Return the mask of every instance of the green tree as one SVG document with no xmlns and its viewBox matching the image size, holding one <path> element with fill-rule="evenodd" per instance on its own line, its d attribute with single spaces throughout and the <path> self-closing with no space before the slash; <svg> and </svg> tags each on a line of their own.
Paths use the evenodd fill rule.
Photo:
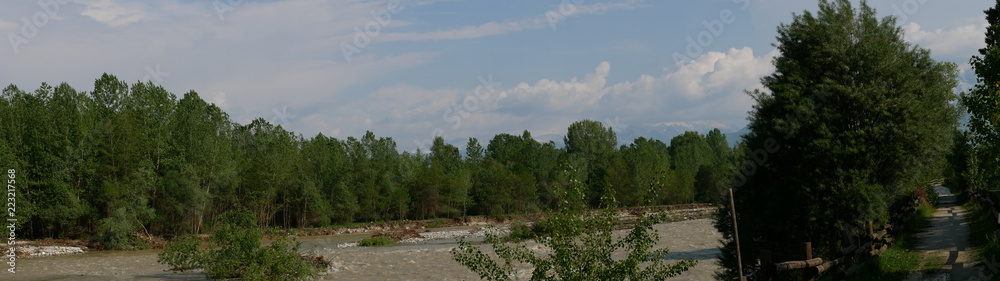
<svg viewBox="0 0 1000 281">
<path fill-rule="evenodd" d="M 154 206 L 162 223 L 156 224 L 160 231 L 177 234 L 186 233 L 201 233 L 205 225 L 206 219 L 216 212 L 222 212 L 218 206 L 233 206 L 239 204 L 235 190 L 239 176 L 239 167 L 233 163 L 237 154 L 234 149 L 238 148 L 233 141 L 234 124 L 230 121 L 228 115 L 215 105 L 202 100 L 196 92 L 190 91 L 179 100 L 169 123 L 169 150 L 165 161 L 166 171 L 164 175 L 162 190 L 155 191 Z"/>
<path fill-rule="evenodd" d="M 587 185 L 586 197 L 591 207 L 598 207 L 601 203 L 601 197 L 608 192 L 606 185 L 607 168 L 614 153 L 618 142 L 617 137 L 611 127 L 606 127 L 598 121 L 590 120 L 582 120 L 574 123 L 569 126 L 567 134 L 564 138 L 566 153 L 573 155 L 578 155 L 586 160 L 587 177 L 586 181 Z"/>
<path fill-rule="evenodd" d="M 352 191 L 347 188 L 346 182 L 348 178 L 346 174 L 350 168 L 346 152 L 342 143 L 334 138 L 327 137 L 321 133 L 311 139 L 304 142 L 302 148 L 302 168 L 309 180 L 314 182 L 322 193 L 327 203 L 323 204 L 313 204 L 317 206 L 329 205 L 330 209 L 325 212 L 331 222 L 342 223 L 352 222 L 358 208 L 357 199 Z"/>
<path fill-rule="evenodd" d="M 715 154 L 704 136 L 692 131 L 688 131 L 671 139 L 669 148 L 670 154 L 670 158 L 674 172 L 674 177 L 666 191 L 666 202 L 670 204 L 685 203 L 693 202 L 695 197 L 695 177 L 699 168 L 703 165 L 715 164 Z"/>
<path fill-rule="evenodd" d="M 1000 181 L 1000 1 L 995 6 L 985 11 L 988 24 L 985 37 L 986 46 L 979 50 L 979 56 L 974 56 L 970 61 L 972 68 L 978 77 L 976 85 L 970 92 L 961 94 L 961 101 L 969 114 L 968 126 L 971 132 L 970 141 L 976 148 L 979 167 L 974 167 L 983 170 L 979 173 L 985 176 L 986 186 L 996 186 Z"/>
<path fill-rule="evenodd" d="M 236 192 L 240 205 L 249 207 L 255 215 L 256 225 L 270 225 L 276 219 L 280 218 L 282 223 L 287 222 L 286 213 L 282 213 L 282 217 L 275 216 L 284 211 L 288 203 L 293 202 L 296 198 L 287 192 L 295 189 L 294 186 L 299 159 L 298 142 L 293 134 L 262 119 L 258 118 L 246 125 L 237 127 L 235 134 L 240 147 L 240 171 L 241 179 Z"/>
<path fill-rule="evenodd" d="M 528 182 L 525 176 L 506 168 L 503 164 L 491 159 L 486 159 L 482 167 L 482 171 L 476 175 L 472 189 L 476 213 L 486 215 L 503 215 L 527 212 L 535 210 L 534 199 L 535 193 L 533 184 Z"/>
<path fill-rule="evenodd" d="M 848 0 L 820 1 L 818 13 L 806 12 L 794 16 L 792 23 L 779 26 L 777 47 L 781 54 L 773 60 L 776 71 L 761 80 L 767 90 L 750 93 L 757 103 L 751 112 L 749 133 L 745 138 L 748 156 L 740 169 L 749 177 L 736 190 L 744 268 L 753 268 L 760 249 L 771 249 L 773 261 L 798 259 L 797 241 L 813 241 L 814 256 L 829 257 L 842 246 L 841 237 L 848 224 L 862 225 L 865 220 L 887 221 L 890 202 L 910 194 L 912 187 L 923 184 L 939 170 L 937 166 L 948 151 L 957 117 L 956 109 L 952 105 L 956 72 L 954 64 L 938 62 L 930 58 L 930 52 L 904 41 L 903 32 L 893 17 L 878 19 L 875 11 L 864 2 L 856 10 Z M 733 278 L 736 266 L 732 256 L 732 240 L 729 236 L 721 260 L 725 269 L 719 278 Z M 716 224 L 721 233 L 731 233 L 727 218 L 721 215 Z"/>
<path fill-rule="evenodd" d="M 485 156 L 485 151 L 477 139 L 473 137 L 474 138 L 469 138 L 466 148 L 467 160 L 470 167 L 474 167 L 482 164 L 482 162 Z"/>
<path fill-rule="evenodd" d="M 401 219 L 405 217 L 409 207 L 409 198 L 408 191 L 403 185 L 403 179 L 400 173 L 400 156 L 396 149 L 396 143 L 390 138 L 377 138 L 370 130 L 359 140 L 352 137 L 348 138 L 345 144 L 348 158 L 352 164 L 350 175 L 348 182 L 354 188 L 352 192 L 358 199 L 359 210 L 357 220 L 367 221 L 384 220 L 395 218 Z"/>
<path fill-rule="evenodd" d="M 620 150 L 623 158 L 632 177 L 631 186 L 621 186 L 618 193 L 622 204 L 628 206 L 636 206 L 657 204 L 663 202 L 661 197 L 666 191 L 667 178 L 671 173 L 671 165 L 668 147 L 663 141 L 639 137 L 627 146 L 623 146 Z"/>
<path fill-rule="evenodd" d="M 445 207 L 444 211 L 444 215 L 451 216 L 465 215 L 471 200 L 470 195 L 470 190 L 472 183 L 471 175 L 469 171 L 466 167 L 458 148 L 452 145 L 445 143 L 442 137 L 436 137 L 431 148 L 430 163 L 430 169 L 439 175 L 443 176 L 441 193 L 444 198 Z"/>
<path fill-rule="evenodd" d="M 702 165 L 695 176 L 695 185 L 696 201 L 701 202 L 711 202 L 718 203 L 722 202 L 724 187 L 729 185 L 730 177 L 724 176 L 735 173 L 735 160 L 733 150 L 729 145 L 727 140 L 720 130 L 716 128 L 709 132 L 705 137 L 706 141 L 713 152 L 710 165 Z"/>
</svg>

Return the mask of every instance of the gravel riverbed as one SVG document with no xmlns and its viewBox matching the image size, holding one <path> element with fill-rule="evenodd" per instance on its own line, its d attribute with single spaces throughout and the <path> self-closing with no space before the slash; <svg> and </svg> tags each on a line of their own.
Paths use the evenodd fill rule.
<svg viewBox="0 0 1000 281">
<path fill-rule="evenodd" d="M 365 247 L 318 250 L 316 253 L 330 258 L 333 263 L 328 273 L 323 276 L 323 280 L 479 280 L 477 275 L 451 259 L 450 250 L 454 247 L 453 243 L 452 244 L 432 245 L 389 247 L 374 250 Z M 656 225 L 661 238 L 656 247 L 666 247 L 671 250 L 666 259 L 671 262 L 683 259 L 698 259 L 699 265 L 670 280 L 714 280 L 712 276 L 717 268 L 716 257 L 721 236 L 712 226 L 710 219 L 697 219 Z M 450 230 L 437 232 L 422 233 L 421 236 L 453 238 L 466 234 L 473 236 L 483 235 L 481 231 Z M 530 268 L 519 266 L 521 275 L 530 274 Z M 527 247 L 540 251 L 539 246 L 529 242 Z M 619 234 L 627 232 L 620 229 Z"/>
<path fill-rule="evenodd" d="M 303 250 L 323 256 L 333 264 L 319 279 L 324 280 L 480 280 L 475 274 L 451 259 L 450 250 L 456 246 L 455 239 L 461 237 L 473 241 L 482 239 L 485 231 L 505 231 L 505 227 L 463 226 L 426 230 L 419 233 L 419 237 L 409 238 L 392 247 L 356 247 L 356 242 L 367 235 L 359 233 L 303 237 L 298 238 L 304 245 Z M 156 263 L 156 250 L 141 251 L 101 251 L 55 256 L 36 256 L 17 259 L 17 273 L 0 275 L 0 280 L 203 280 L 205 276 L 197 272 L 176 273 L 167 271 L 167 266 Z M 655 225 L 661 237 L 656 246 L 670 248 L 667 260 L 694 259 L 699 261 L 698 265 L 672 280 L 713 280 L 712 275 L 717 268 L 716 257 L 721 236 L 712 226 L 710 219 L 695 219 Z M 524 276 L 530 274 L 530 268 L 523 266 L 518 268 Z M 539 246 L 529 242 L 528 246 L 537 251 L 542 251 Z M 43 252 L 59 250 L 76 251 L 71 249 L 39 249 Z M 628 230 L 618 230 L 618 235 Z"/>
</svg>

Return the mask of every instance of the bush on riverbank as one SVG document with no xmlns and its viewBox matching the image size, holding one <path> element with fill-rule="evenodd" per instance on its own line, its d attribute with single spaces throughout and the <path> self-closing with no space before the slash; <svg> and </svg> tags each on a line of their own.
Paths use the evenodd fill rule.
<svg viewBox="0 0 1000 281">
<path fill-rule="evenodd" d="M 558 214 L 538 221 L 531 227 L 516 227 L 518 237 L 525 238 L 531 237 L 541 245 L 549 249 L 548 254 L 538 256 L 522 241 L 511 243 L 511 236 L 502 237 L 492 232 L 486 232 L 485 244 L 489 244 L 499 260 L 483 252 L 480 247 L 460 239 L 458 247 L 452 250 L 452 258 L 487 280 L 508 280 L 518 272 L 514 267 L 518 264 L 529 264 L 534 268 L 531 280 L 659 280 L 677 275 L 697 264 L 697 260 L 684 260 L 668 265 L 663 258 L 668 252 L 667 248 L 651 249 L 660 238 L 652 226 L 665 220 L 666 216 L 662 214 L 640 218 L 633 229 L 619 239 L 614 239 L 613 230 L 617 221 L 612 211 L 590 212 L 582 215 L 574 211 L 564 210 Z M 613 259 L 612 255 L 616 250 L 624 250 L 628 253 L 624 259 Z"/>
<path fill-rule="evenodd" d="M 365 238 L 358 242 L 358 246 L 388 246 L 394 244 L 397 240 L 393 238 L 384 236 L 375 236 L 371 237 Z"/>
<path fill-rule="evenodd" d="M 165 250 L 158 255 L 158 262 L 169 265 L 174 270 L 204 269 L 208 278 L 217 279 L 239 278 L 243 280 L 301 280 L 313 277 L 318 273 L 316 267 L 324 267 L 323 259 L 303 258 L 298 252 L 300 245 L 283 237 L 279 237 L 268 246 L 260 246 L 264 232 L 254 224 L 251 216 L 241 213 L 231 213 L 223 217 L 223 226 L 212 235 L 212 245 L 206 250 L 199 250 L 199 241 L 191 236 L 180 237 L 166 246 Z"/>
</svg>

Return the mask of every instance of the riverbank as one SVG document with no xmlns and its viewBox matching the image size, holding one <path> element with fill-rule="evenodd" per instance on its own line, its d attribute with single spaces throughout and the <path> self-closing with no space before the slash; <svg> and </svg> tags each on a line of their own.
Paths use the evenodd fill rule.
<svg viewBox="0 0 1000 281">
<path fill-rule="evenodd" d="M 515 223 L 528 223 L 542 218 L 545 214 L 526 214 L 524 215 L 498 216 L 470 216 L 454 219 L 434 219 L 424 220 L 359 223 L 337 226 L 306 228 L 280 229 L 275 230 L 276 235 L 295 237 L 303 237 L 352 234 L 365 234 L 391 236 L 405 243 L 411 243 L 434 239 L 456 238 L 461 236 L 478 235 L 483 227 L 505 227 Z M 100 244 L 87 241 L 45 238 L 34 240 L 18 240 L 15 253 L 18 258 L 28 258 L 81 253 L 95 251 L 102 251 Z M 616 209 L 618 216 L 627 223 L 622 224 L 622 229 L 630 226 L 627 222 L 644 213 L 669 212 L 668 222 L 708 217 L 715 209 L 713 204 L 697 203 L 688 204 L 625 208 Z M 481 228 L 480 230 L 470 230 L 463 233 L 420 233 L 430 229 L 471 226 Z M 162 249 L 166 241 L 163 237 L 140 235 L 139 239 L 146 241 L 150 249 Z M 0 251 L 7 252 L 10 247 L 4 244 L 0 246 Z M 208 234 L 202 234 L 201 239 L 208 241 Z"/>
<path fill-rule="evenodd" d="M 479 280 L 472 272 L 451 259 L 450 250 L 456 246 L 455 239 L 459 237 L 470 240 L 476 240 L 488 229 L 499 229 L 504 225 L 479 225 L 460 225 L 421 229 L 417 232 L 420 238 L 402 242 L 388 247 L 336 247 L 340 244 L 354 242 L 372 235 L 378 231 L 393 231 L 397 228 L 372 227 L 369 232 L 311 236 L 303 235 L 296 238 L 303 246 L 301 252 L 325 257 L 332 264 L 320 279 L 327 280 Z M 91 280 L 121 279 L 128 280 L 203 280 L 205 276 L 198 272 L 173 273 L 169 271 L 167 266 L 156 263 L 156 255 L 160 250 L 135 251 L 98 251 L 57 256 L 39 256 L 18 260 L 18 274 L 0 276 L 1 280 L 13 276 L 18 280 L 56 280 L 60 279 Z M 675 260 L 690 258 L 700 260 L 699 265 L 675 280 L 712 280 L 711 274 L 717 269 L 715 262 L 720 234 L 716 232 L 707 218 L 711 213 L 711 209 L 694 207 L 687 209 L 675 209 L 667 212 L 677 221 L 655 225 L 660 235 L 660 241 L 655 247 L 668 247 L 672 253 L 666 259 Z M 619 216 L 631 216 L 630 212 L 620 211 Z"/>
</svg>

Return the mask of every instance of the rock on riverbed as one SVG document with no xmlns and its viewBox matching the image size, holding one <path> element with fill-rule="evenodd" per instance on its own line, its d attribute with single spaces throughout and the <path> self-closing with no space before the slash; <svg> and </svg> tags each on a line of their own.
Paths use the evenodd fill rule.
<svg viewBox="0 0 1000 281">
<path fill-rule="evenodd" d="M 61 255 L 68 254 L 83 253 L 87 251 L 88 247 L 73 245 L 80 243 L 64 242 L 54 242 L 50 239 L 45 240 L 33 241 L 17 241 L 15 245 L 15 252 L 18 257 L 39 257 Z M 10 249 L 7 245 L 3 245 L 0 249 L 5 253 Z"/>
<path fill-rule="evenodd" d="M 67 254 L 80 253 L 84 253 L 85 251 L 84 247 L 72 246 L 21 246 L 17 248 L 21 254 L 28 256 L 47 256 Z"/>
</svg>

